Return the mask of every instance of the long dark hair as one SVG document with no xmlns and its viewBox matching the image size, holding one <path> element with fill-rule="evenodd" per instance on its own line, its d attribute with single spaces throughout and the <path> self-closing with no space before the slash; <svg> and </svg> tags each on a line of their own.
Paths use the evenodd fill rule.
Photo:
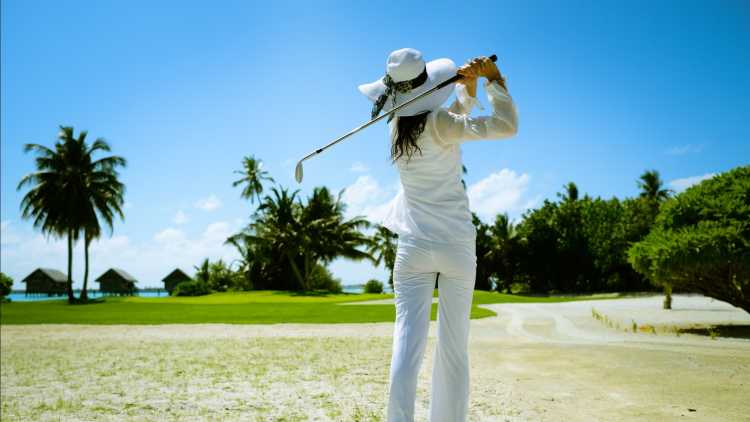
<svg viewBox="0 0 750 422">
<path fill-rule="evenodd" d="M 416 150 L 421 154 L 421 150 L 416 141 L 424 130 L 429 111 L 423 113 L 411 116 L 400 116 L 396 118 L 396 127 L 393 141 L 391 145 L 391 156 L 393 163 L 399 158 L 406 154 L 408 161 Z"/>
</svg>

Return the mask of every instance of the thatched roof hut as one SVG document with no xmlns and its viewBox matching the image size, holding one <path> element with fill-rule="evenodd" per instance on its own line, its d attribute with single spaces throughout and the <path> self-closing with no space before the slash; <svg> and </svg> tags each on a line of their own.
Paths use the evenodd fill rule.
<svg viewBox="0 0 750 422">
<path fill-rule="evenodd" d="M 135 293 L 137 280 L 131 275 L 122 269 L 114 268 L 110 268 L 97 278 L 95 281 L 101 284 L 99 290 L 103 293 L 126 294 L 130 295 Z"/>
<path fill-rule="evenodd" d="M 26 294 L 34 294 L 61 295 L 66 293 L 67 277 L 65 274 L 58 270 L 47 268 L 37 268 L 21 281 L 26 284 Z"/>
<path fill-rule="evenodd" d="M 178 268 L 174 270 L 162 280 L 164 283 L 165 289 L 171 294 L 175 286 L 181 282 L 190 280 L 191 278 L 181 270 Z"/>
</svg>

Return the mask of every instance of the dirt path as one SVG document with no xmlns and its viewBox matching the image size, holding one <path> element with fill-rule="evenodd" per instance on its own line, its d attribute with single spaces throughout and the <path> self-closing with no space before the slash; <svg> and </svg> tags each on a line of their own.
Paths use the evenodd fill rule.
<svg viewBox="0 0 750 422">
<path fill-rule="evenodd" d="M 188 325 L 126 326 L 43 325 L 0 327 L 2 420 L 296 420 L 383 421 L 392 330 L 392 323 L 374 324 Z M 660 310 L 661 297 L 543 304 L 488 304 L 499 316 L 472 321 L 471 341 L 472 399 L 470 421 L 661 421 L 668 420 L 743 421 L 750 411 L 750 340 L 619 331 L 592 317 L 591 307 L 627 328 L 631 318 L 642 324 L 672 324 L 676 322 L 750 323 L 749 314 L 725 304 L 701 297 L 675 295 L 673 312 Z M 417 420 L 426 421 L 435 326 L 432 322 L 429 343 L 418 386 Z"/>
</svg>

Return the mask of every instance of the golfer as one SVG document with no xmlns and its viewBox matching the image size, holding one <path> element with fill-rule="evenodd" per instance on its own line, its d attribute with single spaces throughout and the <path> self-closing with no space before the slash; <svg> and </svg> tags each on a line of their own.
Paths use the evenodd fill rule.
<svg viewBox="0 0 750 422">
<path fill-rule="evenodd" d="M 397 254 L 394 271 L 396 317 L 390 370 L 388 412 L 388 422 L 413 421 L 417 379 L 427 339 L 433 291 L 439 274 L 439 306 L 437 328 L 437 345 L 434 353 L 430 407 L 430 421 L 462 422 L 466 420 L 469 400 L 469 364 L 468 351 L 469 321 L 476 271 L 475 230 L 462 177 L 461 143 L 465 141 L 508 138 L 517 132 L 517 113 L 504 81 L 494 62 L 486 57 L 475 58 L 459 68 L 449 59 L 437 59 L 425 63 L 419 50 L 406 48 L 392 52 L 387 59 L 386 75 L 377 81 L 359 86 L 359 90 L 373 102 L 372 118 L 403 103 L 458 73 L 464 77 L 456 84 L 451 84 L 403 108 L 389 118 L 391 158 L 398 168 L 402 187 L 393 202 L 383 225 L 398 235 Z M 490 115 L 478 117 L 468 116 L 476 101 L 477 79 L 485 78 L 485 92 L 493 110 Z M 448 109 L 441 107 L 455 88 L 457 99 Z"/>
</svg>

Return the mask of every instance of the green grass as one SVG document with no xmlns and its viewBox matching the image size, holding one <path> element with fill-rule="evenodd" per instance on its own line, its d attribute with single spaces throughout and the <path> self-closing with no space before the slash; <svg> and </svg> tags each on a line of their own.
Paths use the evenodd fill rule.
<svg viewBox="0 0 750 422">
<path fill-rule="evenodd" d="M 395 320 L 395 310 L 393 304 L 353 306 L 338 306 L 342 303 L 391 298 L 393 294 L 350 294 L 300 293 L 273 291 L 215 293 L 210 295 L 195 297 L 165 297 L 157 298 L 135 297 L 108 297 L 100 303 L 84 305 L 68 305 L 65 300 L 1 303 L 0 308 L 0 324 L 29 324 L 52 323 L 87 324 L 132 324 L 215 323 L 259 324 L 282 323 L 351 323 L 386 322 Z M 496 303 L 553 302 L 603 298 L 590 296 L 574 297 L 541 297 L 514 295 L 476 291 L 470 318 L 481 318 L 497 315 L 492 311 L 476 305 Z M 432 305 L 432 320 L 437 316 L 437 304 Z"/>
</svg>

